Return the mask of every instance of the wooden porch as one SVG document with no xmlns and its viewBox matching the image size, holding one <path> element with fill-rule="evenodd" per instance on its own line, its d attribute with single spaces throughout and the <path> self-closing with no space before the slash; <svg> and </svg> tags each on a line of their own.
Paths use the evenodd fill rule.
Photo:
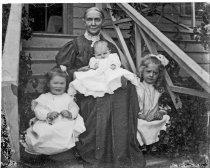
<svg viewBox="0 0 210 168">
<path fill-rule="evenodd" d="M 204 98 L 208 100 L 210 96 L 210 79 L 209 70 L 210 58 L 209 51 L 205 51 L 189 40 L 190 44 L 194 46 L 184 52 L 183 50 L 185 43 L 179 45 L 182 47 L 179 47 L 170 40 L 171 33 L 166 31 L 166 35 L 161 32 L 153 25 L 133 8 L 127 4 L 119 4 L 119 7 L 128 14 L 129 18 L 120 20 L 115 18 L 111 15 L 111 9 L 108 14 L 110 19 L 105 25 L 105 30 L 110 30 L 110 26 L 112 27 L 112 31 L 115 30 L 115 36 L 108 33 L 107 34 L 111 41 L 110 36 L 114 37 L 115 41 L 122 51 L 125 56 L 121 58 L 125 67 L 133 72 L 137 72 L 136 68 L 139 64 L 142 56 L 146 53 L 166 53 L 178 63 L 186 73 L 194 79 L 203 89 L 199 90 L 174 85 L 167 71 L 165 75 L 167 82 L 167 88 L 176 109 L 180 109 L 182 107 L 182 103 L 179 97 L 180 93 Z M 2 106 L 6 113 L 8 124 L 10 128 L 10 138 L 14 152 L 12 158 L 18 162 L 20 159 L 21 152 L 19 141 L 19 119 L 17 94 L 18 84 L 18 72 L 19 54 L 21 50 L 32 55 L 32 68 L 34 73 L 34 77 L 38 77 L 40 81 L 40 85 L 36 88 L 40 93 L 42 90 L 43 82 L 42 78 L 43 72 L 45 72 L 55 64 L 54 57 L 60 47 L 68 41 L 76 37 L 76 35 L 34 33 L 33 37 L 27 41 L 20 41 L 21 23 L 21 12 L 22 6 L 19 4 L 12 4 L 4 50 L 3 54 L 2 89 Z M 135 61 L 133 61 L 130 51 L 126 44 L 125 37 L 126 39 L 125 31 L 121 30 L 121 24 L 130 22 L 131 21 L 135 21 Z M 150 155 L 146 157 L 148 168 L 169 167 L 174 161 Z M 71 162 L 63 162 L 62 164 L 59 162 L 47 162 L 47 164 L 41 164 L 40 167 L 73 167 L 78 168 L 83 167 L 81 163 L 73 157 L 70 152 L 69 157 L 72 158 Z M 197 56 L 200 52 L 208 58 L 202 58 L 203 62 Z M 20 163 L 15 167 L 26 167 L 28 166 Z M 210 147 L 208 142 L 208 151 L 207 154 L 210 159 Z M 205 123 L 207 124 L 208 133 L 207 136 L 210 136 L 209 123 Z M 33 92 L 32 86 L 28 84 L 28 90 Z M 187 31 L 183 35 L 189 35 L 191 30 Z M 210 112 L 207 112 L 206 118 L 210 116 Z M 11 66 L 11 62 L 15 62 L 15 66 Z M 138 46 L 143 46 L 143 43 L 146 47 L 146 49 Z M 112 7 L 108 4 L 107 9 Z M 98 4 L 99 8 L 102 5 Z M 12 50 L 9 48 L 13 46 Z M 43 57 L 38 57 L 40 55 Z"/>
</svg>

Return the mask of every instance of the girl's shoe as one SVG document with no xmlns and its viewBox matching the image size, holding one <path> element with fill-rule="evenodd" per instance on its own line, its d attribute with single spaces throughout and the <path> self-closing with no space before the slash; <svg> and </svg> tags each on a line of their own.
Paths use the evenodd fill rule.
<svg viewBox="0 0 210 168">
<path fill-rule="evenodd" d="M 143 152 L 147 151 L 147 149 L 146 145 L 145 145 L 141 146 L 142 153 Z"/>
<path fill-rule="evenodd" d="M 152 146 L 152 147 L 151 151 L 154 152 L 158 151 L 157 150 L 157 147 L 156 146 Z"/>
</svg>

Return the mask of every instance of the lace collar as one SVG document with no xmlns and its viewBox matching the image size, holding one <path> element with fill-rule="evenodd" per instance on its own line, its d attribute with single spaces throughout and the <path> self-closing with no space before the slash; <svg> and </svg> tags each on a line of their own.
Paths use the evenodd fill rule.
<svg viewBox="0 0 210 168">
<path fill-rule="evenodd" d="M 86 31 L 84 35 L 84 36 L 87 40 L 92 41 L 91 47 L 93 47 L 95 42 L 100 40 L 100 32 L 97 36 L 93 36 L 91 35 Z"/>
</svg>

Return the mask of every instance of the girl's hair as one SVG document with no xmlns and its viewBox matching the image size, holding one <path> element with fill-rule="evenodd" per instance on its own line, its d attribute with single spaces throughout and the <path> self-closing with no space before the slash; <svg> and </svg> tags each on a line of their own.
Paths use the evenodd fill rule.
<svg viewBox="0 0 210 168">
<path fill-rule="evenodd" d="M 158 68 L 159 72 L 158 77 L 154 84 L 155 89 L 156 89 L 160 92 L 164 92 L 165 90 L 165 83 L 164 72 L 165 68 L 164 65 L 162 65 L 160 60 L 154 56 L 151 56 L 151 54 L 146 54 L 148 55 L 144 56 L 142 60 L 139 68 L 140 76 L 140 80 L 143 81 L 143 73 L 146 67 L 151 63 L 158 65 Z"/>
<path fill-rule="evenodd" d="M 100 13 L 103 20 L 105 18 L 104 14 L 102 10 L 96 7 L 90 7 L 92 8 L 88 8 L 85 12 L 83 16 L 84 20 L 85 19 L 88 12 L 92 11 L 96 11 Z"/>
<path fill-rule="evenodd" d="M 66 80 L 66 84 L 67 82 L 67 74 L 64 72 L 58 67 L 55 67 L 50 70 L 45 74 L 45 78 L 46 82 L 44 88 L 44 92 L 48 92 L 50 91 L 49 84 L 53 77 L 57 76 L 64 77 Z"/>
</svg>

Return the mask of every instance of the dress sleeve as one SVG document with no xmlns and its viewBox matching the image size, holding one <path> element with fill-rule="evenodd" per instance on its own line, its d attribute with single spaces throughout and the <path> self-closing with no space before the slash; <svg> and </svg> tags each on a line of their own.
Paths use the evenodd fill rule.
<svg viewBox="0 0 210 168">
<path fill-rule="evenodd" d="M 109 55 L 110 61 L 110 65 L 114 64 L 116 67 L 116 68 L 120 68 L 121 66 L 121 62 L 118 55 L 116 54 L 118 53 L 114 53 Z"/>
<path fill-rule="evenodd" d="M 45 103 L 41 101 L 44 99 L 44 95 L 40 95 L 42 96 L 38 96 L 40 97 L 32 101 L 32 107 L 31 107 L 32 109 L 35 113 L 36 118 L 40 120 L 46 120 L 47 116 L 48 113 L 51 112 L 51 109 L 44 105 Z"/>
<path fill-rule="evenodd" d="M 77 116 L 79 111 L 79 107 L 78 106 L 73 99 L 74 98 L 70 98 L 70 102 L 68 108 L 68 110 L 72 113 L 72 117 L 74 120 Z"/>
<path fill-rule="evenodd" d="M 73 73 L 78 69 L 75 67 L 76 55 L 78 55 L 78 49 L 76 44 L 76 40 L 72 40 L 74 41 L 71 41 L 65 44 L 59 51 L 55 58 L 56 59 L 56 63 L 58 66 L 63 65 L 67 67 L 67 71 L 69 75 L 71 81 L 73 78 Z"/>
<path fill-rule="evenodd" d="M 133 73 L 131 74 L 124 74 L 124 77 L 128 80 L 134 85 L 137 87 L 135 88 L 137 88 L 141 87 L 140 80 L 137 76 L 137 75 Z"/>
<path fill-rule="evenodd" d="M 140 82 L 138 86 L 138 88 L 136 85 L 137 97 L 138 95 L 139 109 L 140 109 L 139 113 L 144 113 L 144 104 L 145 100 L 144 89 L 142 88 Z"/>
</svg>

